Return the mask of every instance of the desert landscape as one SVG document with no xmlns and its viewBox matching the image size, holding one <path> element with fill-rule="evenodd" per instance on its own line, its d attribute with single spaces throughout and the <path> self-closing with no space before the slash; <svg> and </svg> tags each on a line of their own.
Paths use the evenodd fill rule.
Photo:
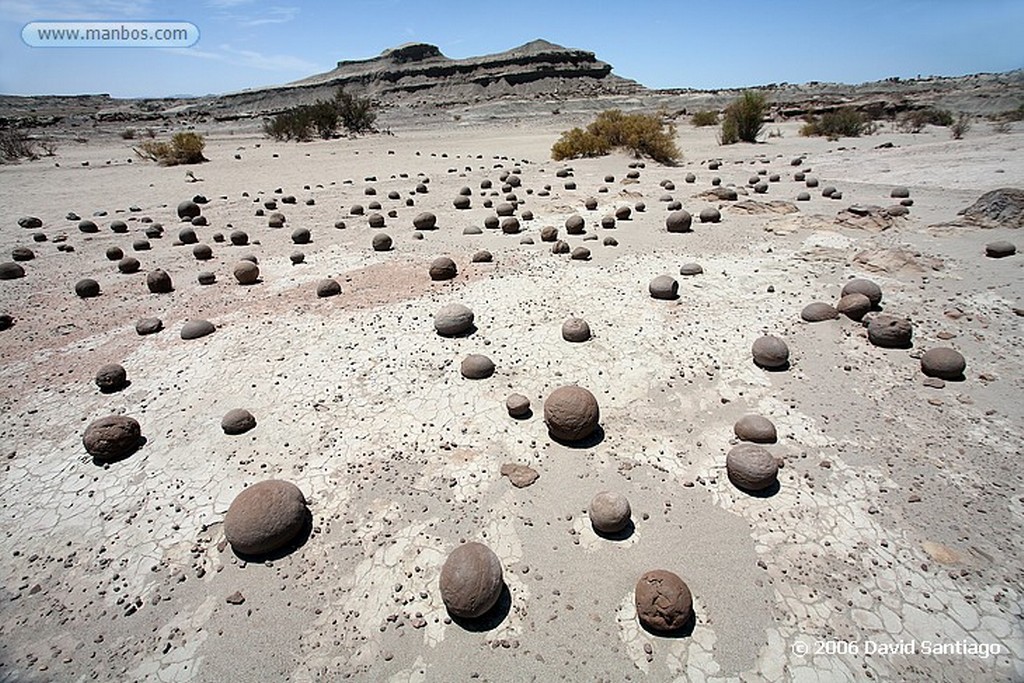
<svg viewBox="0 0 1024 683">
<path fill-rule="evenodd" d="M 771 107 L 760 143 L 719 145 L 718 128 L 690 125 L 692 113 L 728 107 L 738 91 L 655 91 L 618 77 L 592 53 L 538 41 L 506 53 L 451 61 L 430 45 L 405 46 L 286 86 L 190 100 L 0 96 L 0 119 L 51 145 L 53 154 L 0 165 L 0 335 L 3 466 L 0 478 L 0 679 L 7 681 L 864 681 L 1018 681 L 1024 679 L 1024 477 L 1024 269 L 1016 248 L 1024 221 L 1024 123 L 984 119 L 1024 103 L 1024 72 L 864 84 L 783 84 L 762 89 Z M 657 112 L 674 121 L 680 163 L 668 165 L 620 152 L 554 162 L 550 150 L 561 134 L 608 109 Z M 340 84 L 378 101 L 377 132 L 302 143 L 269 139 L 262 122 L 288 105 L 326 96 Z M 146 127 L 160 137 L 188 129 L 205 138 L 204 164 L 163 166 L 135 154 Z M 878 129 L 861 137 L 801 137 L 804 115 L 841 106 L 872 113 Z M 910 133 L 894 125 L 899 113 L 941 106 L 975 117 L 961 140 L 935 124 Z"/>
</svg>

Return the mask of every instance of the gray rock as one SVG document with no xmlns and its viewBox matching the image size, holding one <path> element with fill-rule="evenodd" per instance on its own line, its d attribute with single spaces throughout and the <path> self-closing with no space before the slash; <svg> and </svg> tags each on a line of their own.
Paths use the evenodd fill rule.
<svg viewBox="0 0 1024 683">
<path fill-rule="evenodd" d="M 783 340 L 770 334 L 759 338 L 752 344 L 752 354 L 755 364 L 765 369 L 778 369 L 785 368 L 789 361 L 789 349 Z"/>
<path fill-rule="evenodd" d="M 760 415 L 748 414 L 740 418 L 734 425 L 734 433 L 740 440 L 757 443 L 775 443 L 777 440 L 777 433 L 775 425 L 768 419 Z"/>
<path fill-rule="evenodd" d="M 668 275 L 661 275 L 654 278 L 649 284 L 649 293 L 652 298 L 664 300 L 670 300 L 678 298 L 678 283 L 675 279 Z"/>
<path fill-rule="evenodd" d="M 597 532 L 607 534 L 614 534 L 622 531 L 630 524 L 631 514 L 630 505 L 626 497 L 620 493 L 608 491 L 601 491 L 592 498 L 589 505 L 588 514 L 592 525 Z"/>
<path fill-rule="evenodd" d="M 732 448 L 728 453 L 726 463 L 727 474 L 731 482 L 737 487 L 743 490 L 756 492 L 771 488 L 777 481 L 778 463 L 775 459 L 767 450 L 760 446 L 752 443 L 742 443 Z"/>
<path fill-rule="evenodd" d="M 449 555 L 442 567 L 439 583 L 442 600 L 449 613 L 454 617 L 470 619 L 480 617 L 492 609 L 500 597 L 504 586 L 502 568 L 499 560 L 492 550 L 481 543 L 469 542 L 458 547 Z"/>
<path fill-rule="evenodd" d="M 472 310 L 460 303 L 451 303 L 444 306 L 435 313 L 434 320 L 434 327 L 438 334 L 444 336 L 456 336 L 465 334 L 472 330 L 474 321 L 474 314 Z"/>
<path fill-rule="evenodd" d="M 215 326 L 210 321 L 202 319 L 188 320 L 181 329 L 180 334 L 181 339 L 186 340 L 192 340 L 204 337 L 216 331 Z"/>
<path fill-rule="evenodd" d="M 228 411 L 222 418 L 221 425 L 223 432 L 228 435 L 239 435 L 249 431 L 257 426 L 255 418 L 248 410 L 237 408 Z"/>
<path fill-rule="evenodd" d="M 224 520 L 224 533 L 233 550 L 242 556 L 261 556 L 281 550 L 298 536 L 309 522 L 310 516 L 305 499 L 300 489 L 292 483 L 280 480 L 265 480 L 245 488 L 231 503 Z"/>
<path fill-rule="evenodd" d="M 130 455 L 139 447 L 142 438 L 140 425 L 136 420 L 127 416 L 113 415 L 95 420 L 87 428 L 83 436 L 83 444 L 87 452 L 98 462 L 109 462 L 121 459 Z"/>
<path fill-rule="evenodd" d="M 544 418 L 550 434 L 553 438 L 568 442 L 580 441 L 590 436 L 598 429 L 600 416 L 599 406 L 593 394 L 585 388 L 573 385 L 557 387 L 544 402 Z"/>
</svg>

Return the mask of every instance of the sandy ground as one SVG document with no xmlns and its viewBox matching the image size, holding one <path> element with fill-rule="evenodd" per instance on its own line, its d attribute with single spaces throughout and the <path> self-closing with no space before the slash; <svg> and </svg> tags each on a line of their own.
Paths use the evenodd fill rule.
<svg viewBox="0 0 1024 683">
<path fill-rule="evenodd" d="M 679 128 L 684 163 L 669 169 L 649 162 L 632 183 L 624 155 L 571 163 L 576 190 L 567 190 L 547 152 L 568 121 L 553 117 L 538 121 L 437 125 L 374 138 L 285 145 L 223 130 L 209 135 L 206 163 L 186 172 L 138 161 L 113 129 L 85 144 L 67 143 L 54 157 L 0 168 L 0 246 L 33 248 L 24 279 L 0 282 L 0 307 L 17 321 L 0 335 L 3 466 L 0 476 L 0 679 L 14 681 L 434 680 L 1005 681 L 1024 679 L 1022 453 L 1024 373 L 1022 257 L 986 259 L 984 243 L 1019 238 L 1015 230 L 939 227 L 988 189 L 1024 185 L 1024 128 L 997 135 L 980 124 L 961 142 L 939 129 L 832 142 L 797 137 L 798 123 L 768 127 L 783 134 L 758 145 L 717 146 L 713 129 Z M 295 551 L 267 562 L 243 562 L 224 544 L 223 517 L 234 496 L 250 483 L 273 477 L 295 481 L 311 504 L 313 532 Z M 509 594 L 489 621 L 469 630 L 448 619 L 436 585 L 444 558 L 464 539 L 486 542 L 500 557 Z M 798 315 L 811 300 L 834 302 L 851 276 L 867 276 L 882 285 L 884 310 L 914 321 L 914 348 L 890 351 L 869 345 L 863 326 L 846 319 L 808 325 Z M 776 495 L 752 497 L 730 485 L 723 468 L 735 420 L 749 411 L 770 417 L 781 437 L 769 450 L 785 461 Z M 695 594 L 696 624 L 687 636 L 660 638 L 638 627 L 632 589 L 641 573 L 657 567 L 679 573 Z M 554 443 L 542 422 L 542 401 L 555 386 L 585 385 L 601 402 L 603 438 L 580 449 Z M 146 445 L 125 461 L 96 467 L 81 444 L 88 421 L 113 413 L 130 414 L 141 423 Z M 461 234 L 490 215 L 480 181 L 520 168 L 525 235 Z M 635 531 L 621 541 L 597 537 L 587 519 L 588 500 L 602 488 L 622 492 L 631 501 Z M 879 232 L 836 225 L 836 214 L 852 204 L 890 205 L 895 184 L 911 188 L 911 214 Z M 213 247 L 214 260 L 198 263 L 188 246 L 175 246 L 177 202 L 199 193 L 209 198 L 199 239 Z M 577 212 L 587 219 L 589 262 L 553 255 L 538 233 Z M 966 381 L 927 387 L 917 359 L 935 345 L 952 345 L 967 358 Z M 747 208 L 704 198 L 714 176 L 741 189 L 760 171 L 781 176 Z M 466 338 L 442 339 L 432 330 L 433 311 L 454 300 L 473 308 L 478 330 Z M 768 374 L 751 363 L 750 344 L 765 332 L 787 340 L 793 365 Z M 382 203 L 395 250 L 374 253 L 366 220 L 348 209 L 375 200 Z M 666 233 L 663 179 L 696 221 L 690 234 Z M 100 394 L 92 377 L 107 362 L 122 363 L 132 384 L 117 394 Z M 272 229 L 254 212 L 264 199 L 294 194 L 285 229 Z M 225 436 L 219 418 L 235 406 L 250 409 L 259 425 L 244 436 Z M 458 363 L 468 353 L 486 353 L 498 368 L 488 380 L 463 380 Z M 242 253 L 258 256 L 262 281 L 251 288 L 236 285 L 230 271 Z M 541 474 L 535 485 L 517 490 L 498 471 L 507 461 L 530 465 Z M 662 273 L 678 276 L 681 297 L 672 303 L 649 298 L 647 283 Z M 588 320 L 595 337 L 582 345 L 561 340 L 561 322 L 573 315 Z M 115 244 L 142 261 L 141 273 L 122 276 L 103 253 Z M 427 265 L 444 253 L 459 264 L 455 281 L 431 282 Z M 147 216 L 168 229 L 149 251 L 132 253 Z M 219 329 L 201 340 L 179 339 L 185 319 L 208 317 Z M 172 274 L 174 293 L 150 295 L 144 273 L 159 266 Z M 529 396 L 534 416 L 513 421 L 503 403 L 512 391 Z M 101 212 L 99 235 L 83 235 L 64 214 Z M 648 209 L 605 230 L 599 218 L 640 200 Z M 413 239 L 412 217 L 424 209 L 437 213 L 439 229 Z M 41 217 L 49 241 L 37 243 L 16 222 L 23 214 Z M 793 201 L 805 185 L 791 176 L 805 168 L 822 183 L 807 203 Z M 72 285 L 87 275 L 101 282 L 102 297 L 79 300 Z M 164 332 L 140 338 L 133 326 L 144 315 L 162 318 Z M 241 248 L 211 240 L 236 228 L 255 243 Z M 318 300 L 316 281 L 337 278 L 344 294 Z M 695 215 L 709 204 L 722 207 L 721 224 L 697 224 Z M 456 212 L 451 203 L 462 186 L 473 188 L 472 209 Z M 312 244 L 295 246 L 288 237 L 296 226 L 312 230 Z M 688 279 L 676 275 L 688 260 L 700 262 L 705 274 Z M 469 262 L 479 248 L 493 252 L 493 264 Z M 129 235 L 107 229 L 115 217 L 129 222 Z M 198 285 L 201 270 L 215 271 L 216 285 Z M 841 201 L 819 196 L 827 184 L 843 192 Z M 427 194 L 412 194 L 421 174 L 430 180 Z M 57 251 L 62 234 L 75 251 Z"/>
</svg>

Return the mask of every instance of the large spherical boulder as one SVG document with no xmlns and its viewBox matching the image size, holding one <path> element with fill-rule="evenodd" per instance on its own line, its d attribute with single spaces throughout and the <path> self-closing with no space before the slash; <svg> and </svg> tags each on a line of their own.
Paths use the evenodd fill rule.
<svg viewBox="0 0 1024 683">
<path fill-rule="evenodd" d="M 721 219 L 721 212 L 715 207 L 706 207 L 700 211 L 699 218 L 701 223 L 718 223 Z"/>
<path fill-rule="evenodd" d="M 778 463 L 775 459 L 767 450 L 760 446 L 752 443 L 742 443 L 732 448 L 727 455 L 726 463 L 727 475 L 734 485 L 741 489 L 748 491 L 762 491 L 771 487 L 777 482 Z"/>
<path fill-rule="evenodd" d="M 124 388 L 127 384 L 127 377 L 125 369 L 119 364 L 112 363 L 101 366 L 98 370 L 95 376 L 95 382 L 101 391 L 105 393 L 110 393 L 118 391 Z"/>
<path fill-rule="evenodd" d="M 147 274 L 147 278 L 146 282 L 148 288 L 151 293 L 168 293 L 174 290 L 171 278 L 168 273 L 161 269 L 155 269 Z"/>
<path fill-rule="evenodd" d="M 607 491 L 601 491 L 592 498 L 589 505 L 588 514 L 592 525 L 598 533 L 614 534 L 622 531 L 628 526 L 631 516 L 631 510 L 630 505 L 626 497 L 620 493 Z"/>
<path fill-rule="evenodd" d="M 0 280 L 10 280 L 24 277 L 25 273 L 25 269 L 18 263 L 12 261 L 0 263 Z"/>
<path fill-rule="evenodd" d="M 11 252 L 11 257 L 14 262 L 22 262 L 34 260 L 35 256 L 33 251 L 26 247 L 14 247 Z"/>
<path fill-rule="evenodd" d="M 666 219 L 666 227 L 668 232 L 673 233 L 691 232 L 692 217 L 686 210 L 678 210 L 670 213 Z"/>
<path fill-rule="evenodd" d="M 296 228 L 291 235 L 292 243 L 299 245 L 309 244 L 311 240 L 311 231 L 306 228 Z"/>
<path fill-rule="evenodd" d="M 500 598 L 504 584 L 501 564 L 494 552 L 484 545 L 476 542 L 469 542 L 458 547 L 449 555 L 442 567 L 439 584 L 442 600 L 449 613 L 454 617 L 470 619 L 480 617 L 493 608 Z"/>
<path fill-rule="evenodd" d="M 163 324 L 161 320 L 157 318 L 148 317 L 140 319 L 136 322 L 135 328 L 138 335 L 144 336 L 160 332 L 163 328 Z"/>
<path fill-rule="evenodd" d="M 393 239 L 385 233 L 376 233 L 372 239 L 372 250 L 379 252 L 383 252 L 391 250 L 393 243 Z"/>
<path fill-rule="evenodd" d="M 854 293 L 859 293 L 865 295 L 870 301 L 872 306 L 878 306 L 882 299 L 882 292 L 879 286 L 873 281 L 862 278 L 856 278 L 847 282 L 842 289 L 841 296 L 845 296 Z"/>
<path fill-rule="evenodd" d="M 256 427 L 256 422 L 255 418 L 248 410 L 237 408 L 228 411 L 222 418 L 221 425 L 223 432 L 228 435 L 240 435 Z"/>
<path fill-rule="evenodd" d="M 889 315 L 881 314 L 872 318 L 868 325 L 868 339 L 874 345 L 885 348 L 910 348 L 912 339 L 912 324 L 908 320 Z"/>
<path fill-rule="evenodd" d="M 544 420 L 552 437 L 565 442 L 573 442 L 583 440 L 590 436 L 598 429 L 600 414 L 598 403 L 593 394 L 585 388 L 573 385 L 566 385 L 555 389 L 544 402 Z"/>
<path fill-rule="evenodd" d="M 591 337 L 591 331 L 587 322 L 580 318 L 573 317 L 566 320 L 562 326 L 562 336 L 564 340 L 571 342 L 583 342 L 588 341 Z"/>
<path fill-rule="evenodd" d="M 88 219 L 84 219 L 79 222 L 78 226 L 79 230 L 83 233 L 92 234 L 99 232 L 99 228 L 97 224 L 93 221 Z"/>
<path fill-rule="evenodd" d="M 636 585 L 635 592 L 635 600 L 637 615 L 642 626 L 654 632 L 672 632 L 684 627 L 693 616 L 693 608 L 692 595 L 686 583 L 677 575 L 666 570 L 651 570 L 641 576 Z"/>
<path fill-rule="evenodd" d="M 924 374 L 933 377 L 949 380 L 958 380 L 963 378 L 966 362 L 963 356 L 954 349 L 946 347 L 937 347 L 928 350 L 922 356 L 920 360 L 921 369 Z"/>
<path fill-rule="evenodd" d="M 437 220 L 435 214 L 428 212 L 422 212 L 413 218 L 413 225 L 416 230 L 432 230 L 436 228 Z"/>
<path fill-rule="evenodd" d="M 768 419 L 760 415 L 749 414 L 740 418 L 734 425 L 734 432 L 737 437 L 744 441 L 759 443 L 775 443 L 777 440 L 777 431 L 775 425 Z"/>
<path fill-rule="evenodd" d="M 440 281 L 452 279 L 456 277 L 457 273 L 457 268 L 455 263 L 450 257 L 442 256 L 435 259 L 431 264 L 429 269 L 429 273 L 431 280 Z"/>
<path fill-rule="evenodd" d="M 192 200 L 184 200 L 177 205 L 177 215 L 179 219 L 190 220 L 200 215 L 201 213 L 201 207 Z"/>
<path fill-rule="evenodd" d="M 108 462 L 120 459 L 129 455 L 137 449 L 141 440 L 141 429 L 139 423 L 131 417 L 116 415 L 96 419 L 87 428 L 83 436 L 83 444 L 87 452 L 98 462 Z"/>
<path fill-rule="evenodd" d="M 649 293 L 652 298 L 663 300 L 670 300 L 678 298 L 678 283 L 675 279 L 668 275 L 661 275 L 654 278 L 649 284 Z"/>
<path fill-rule="evenodd" d="M 839 312 L 836 308 L 825 302 L 812 302 L 803 308 L 800 315 L 803 320 L 807 322 L 821 322 L 838 318 Z"/>
<path fill-rule="evenodd" d="M 244 260 L 237 262 L 233 268 L 233 274 L 238 283 L 244 285 L 250 285 L 255 283 L 259 280 L 260 271 L 259 267 L 255 264 L 249 261 Z"/>
<path fill-rule="evenodd" d="M 870 299 L 865 295 L 859 292 L 853 292 L 842 297 L 836 305 L 837 312 L 855 321 L 861 321 L 872 307 Z"/>
<path fill-rule="evenodd" d="M 985 245 L 986 256 L 993 258 L 1002 258 L 1014 255 L 1016 252 L 1016 246 L 1012 243 L 1006 240 L 996 240 Z"/>
<path fill-rule="evenodd" d="M 472 330 L 474 321 L 474 314 L 472 310 L 460 303 L 450 303 L 439 309 L 434 315 L 434 328 L 440 336 L 456 336 L 465 334 Z"/>
<path fill-rule="evenodd" d="M 129 256 L 119 260 L 117 267 L 120 273 L 125 274 L 133 274 L 139 271 L 141 264 L 139 260 L 133 257 Z"/>
<path fill-rule="evenodd" d="M 503 234 L 518 234 L 521 229 L 521 225 L 518 219 L 514 216 L 510 216 L 503 219 L 500 223 L 500 228 Z"/>
<path fill-rule="evenodd" d="M 544 226 L 541 231 L 541 241 L 546 242 L 553 242 L 557 239 L 558 235 L 558 231 L 556 227 L 552 226 Z"/>
<path fill-rule="evenodd" d="M 759 337 L 752 345 L 752 354 L 755 364 L 765 369 L 778 369 L 786 367 L 789 362 L 789 350 L 784 341 L 777 337 L 770 335 Z"/>
<path fill-rule="evenodd" d="M 468 379 L 485 379 L 494 374 L 495 366 L 492 360 L 486 356 L 479 354 L 469 354 L 463 360 L 460 368 L 462 376 Z"/>
<path fill-rule="evenodd" d="M 578 246 L 571 251 L 570 258 L 573 260 L 580 260 L 585 261 L 591 259 L 591 251 L 587 248 L 582 246 Z"/>
<path fill-rule="evenodd" d="M 316 293 L 319 298 L 325 298 L 340 295 L 342 291 L 341 285 L 333 279 L 327 278 L 318 282 L 316 290 Z"/>
<path fill-rule="evenodd" d="M 181 340 L 192 340 L 204 337 L 215 332 L 216 328 L 210 321 L 202 319 L 188 320 L 182 327 L 180 333 Z"/>
<path fill-rule="evenodd" d="M 266 480 L 249 486 L 236 496 L 229 508 L 224 520 L 224 535 L 235 552 L 242 555 L 257 556 L 269 554 L 285 547 L 299 535 L 308 523 L 310 516 L 305 499 L 300 489 L 292 483 L 280 480 Z"/>
<path fill-rule="evenodd" d="M 75 283 L 74 290 L 76 295 L 82 298 L 91 298 L 98 297 L 101 292 L 99 283 L 95 280 L 90 278 L 84 278 Z"/>
<path fill-rule="evenodd" d="M 585 222 L 583 218 L 577 214 L 575 214 L 566 219 L 565 224 L 566 232 L 571 235 L 576 235 L 583 234 L 585 229 Z"/>
</svg>

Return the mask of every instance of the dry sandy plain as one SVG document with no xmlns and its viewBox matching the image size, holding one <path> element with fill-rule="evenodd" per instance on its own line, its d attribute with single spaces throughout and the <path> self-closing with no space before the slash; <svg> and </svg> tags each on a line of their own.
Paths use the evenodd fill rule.
<svg viewBox="0 0 1024 683">
<path fill-rule="evenodd" d="M 547 155 L 559 132 L 577 121 L 554 117 L 394 127 L 395 135 L 297 144 L 273 143 L 245 131 L 207 130 L 207 164 L 166 168 L 137 160 L 113 127 L 83 144 L 65 143 L 53 158 L 0 167 L 0 238 L 5 258 L 18 245 L 34 249 L 24 278 L 0 282 L 0 305 L 16 322 L 0 334 L 2 422 L 0 597 L 0 678 L 6 681 L 553 681 L 1007 681 L 1024 679 L 1022 434 L 1024 430 L 1023 257 L 986 258 L 984 244 L 1018 236 L 1015 230 L 944 225 L 987 190 L 1024 185 L 1024 127 L 999 135 L 980 123 L 960 142 L 941 129 L 830 141 L 798 137 L 798 122 L 768 126 L 782 134 L 757 145 L 717 146 L 714 130 L 680 125 L 681 166 L 647 163 L 633 183 L 626 155 L 556 164 Z M 300 546 L 268 562 L 242 562 L 224 542 L 224 512 L 243 487 L 269 477 L 293 481 L 309 500 L 313 530 Z M 448 620 L 437 583 L 446 554 L 468 539 L 487 543 L 501 559 L 508 594 L 491 618 L 468 626 Z M 865 276 L 882 286 L 884 310 L 914 322 L 911 350 L 871 346 L 862 325 L 845 318 L 806 324 L 799 313 L 811 301 L 835 302 L 846 279 Z M 767 448 L 784 462 L 774 496 L 748 496 L 724 476 L 735 421 L 745 413 L 761 413 L 777 425 L 779 442 Z M 693 591 L 696 619 L 689 632 L 665 638 L 639 628 L 632 597 L 637 577 L 655 567 L 677 572 Z M 543 423 L 543 400 L 561 383 L 587 386 L 600 401 L 602 436 L 581 448 L 552 442 Z M 146 443 L 128 459 L 98 467 L 82 447 L 89 422 L 110 413 L 137 418 Z M 482 204 L 510 170 L 519 168 L 524 234 L 462 234 L 494 213 Z M 601 488 L 625 493 L 632 505 L 633 533 L 615 541 L 596 535 L 587 518 L 588 501 Z M 910 188 L 911 214 L 870 228 L 835 221 L 852 204 L 890 206 L 893 186 Z M 199 238 L 213 248 L 213 260 L 199 263 L 188 246 L 176 246 L 178 202 L 206 195 Z M 586 217 L 586 234 L 567 241 L 593 250 L 589 262 L 553 254 L 538 233 L 575 213 Z M 958 349 L 968 361 L 964 382 L 926 382 L 918 358 L 940 344 Z M 463 302 L 475 311 L 477 332 L 454 340 L 434 333 L 432 314 L 447 302 Z M 768 373 L 751 361 L 751 342 L 766 332 L 786 339 L 792 366 Z M 375 253 L 368 221 L 348 209 L 380 200 L 395 249 Z M 695 221 L 692 233 L 667 234 L 664 179 Z M 274 230 L 254 211 L 279 188 L 298 203 L 281 206 L 287 227 Z M 222 433 L 220 417 L 236 406 L 252 411 L 258 427 L 239 437 Z M 489 380 L 464 380 L 458 364 L 469 353 L 486 353 L 497 366 Z M 131 385 L 106 395 L 93 382 L 97 367 L 122 363 Z M 244 253 L 258 257 L 262 280 L 248 287 L 235 284 L 231 268 Z M 594 335 L 588 343 L 564 342 L 560 324 L 572 315 L 587 319 Z M 647 283 L 661 273 L 680 280 L 677 301 L 653 300 Z M 167 228 L 149 251 L 131 252 L 146 216 Z M 103 253 L 115 244 L 143 263 L 138 274 L 121 274 Z M 540 479 L 517 489 L 499 471 L 509 462 L 532 466 Z M 199 317 L 216 323 L 215 334 L 187 342 L 178 335 L 184 321 Z M 433 283 L 427 267 L 440 254 L 457 261 L 457 279 Z M 145 272 L 160 267 L 174 279 L 172 294 L 149 294 Z M 510 419 L 504 401 L 514 391 L 530 397 L 533 416 Z M 714 176 L 740 189 L 739 202 L 706 199 Z M 606 230 L 599 219 L 640 200 L 647 210 Z M 422 210 L 436 213 L 439 227 L 414 240 L 411 218 Z M 80 300 L 72 288 L 82 276 L 98 280 L 102 296 Z M 742 190 L 759 171 L 779 177 L 763 195 Z M 139 337 L 134 322 L 149 315 L 163 319 L 163 332 Z M 336 278 L 343 294 L 318 300 L 316 282 Z M 241 248 L 212 239 L 243 229 L 254 243 Z M 82 235 L 67 213 L 93 218 L 101 232 Z M 722 208 L 720 224 L 699 224 L 696 215 L 710 204 Z M 451 203 L 463 185 L 472 188 L 472 209 L 456 211 Z M 312 243 L 296 248 L 289 237 L 297 226 L 311 230 Z M 792 175 L 806 168 L 821 184 L 810 191 Z M 25 214 L 42 218 L 38 231 L 17 226 Z M 698 277 L 677 274 L 691 260 L 704 266 Z M 420 173 L 429 178 L 429 193 L 413 194 Z M 493 263 L 470 263 L 480 249 L 492 251 Z M 108 230 L 115 218 L 129 223 L 127 235 Z M 197 284 L 202 270 L 215 271 L 215 285 Z M 842 192 L 841 201 L 820 196 L 826 184 Z M 555 173 L 568 165 L 576 190 Z"/>
</svg>

